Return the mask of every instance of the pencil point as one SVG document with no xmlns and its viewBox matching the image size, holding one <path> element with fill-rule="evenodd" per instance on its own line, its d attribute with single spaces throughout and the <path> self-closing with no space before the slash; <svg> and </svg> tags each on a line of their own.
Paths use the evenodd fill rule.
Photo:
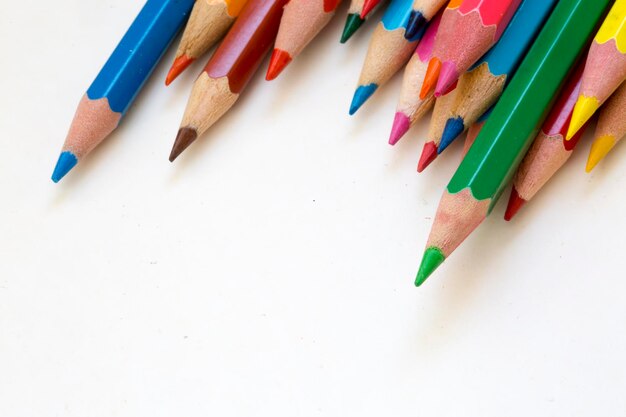
<svg viewBox="0 0 626 417">
<path fill-rule="evenodd" d="M 580 95 L 575 105 L 568 129 L 566 139 L 571 140 L 572 138 L 593 115 L 601 105 L 595 97 L 587 97 L 583 95 Z"/>
<path fill-rule="evenodd" d="M 589 154 L 588 159 L 586 166 L 586 171 L 587 173 L 591 172 L 594 168 L 610 151 L 614 147 L 615 143 L 615 138 L 610 135 L 605 135 L 597 138 L 593 143 Z"/>
<path fill-rule="evenodd" d="M 352 115 L 369 99 L 379 86 L 373 83 L 371 84 L 358 86 L 354 94 L 350 107 L 349 114 Z"/>
<path fill-rule="evenodd" d="M 341 36 L 340 43 L 345 43 L 360 27 L 365 20 L 360 17 L 358 13 L 353 13 L 348 15 L 344 28 Z"/>
<path fill-rule="evenodd" d="M 193 63 L 195 59 L 191 58 L 184 54 L 175 59 L 169 71 L 165 83 L 167 87 L 186 69 Z"/>
<path fill-rule="evenodd" d="M 266 76 L 266 80 L 269 81 L 274 80 L 292 60 L 292 58 L 289 53 L 283 50 L 279 49 L 274 49 L 272 53 Z"/>
<path fill-rule="evenodd" d="M 461 133 L 465 130 L 464 123 L 464 119 L 460 117 L 451 118 L 447 120 L 442 134 L 442 138 L 438 148 L 438 154 L 441 154 Z"/>
<path fill-rule="evenodd" d="M 453 62 L 448 61 L 441 63 L 439 75 L 436 85 L 435 92 L 435 97 L 439 97 L 446 94 L 453 89 L 452 87 L 457 80 L 459 75 Z"/>
<path fill-rule="evenodd" d="M 427 167 L 436 159 L 437 155 L 437 147 L 433 141 L 425 142 L 420 159 L 418 165 L 417 170 L 420 174 Z"/>
<path fill-rule="evenodd" d="M 504 219 L 509 222 L 526 203 L 527 201 L 520 197 L 515 187 L 513 185 L 507 207 L 505 212 Z"/>
<path fill-rule="evenodd" d="M 414 10 L 412 10 L 410 14 L 409 20 L 407 26 L 404 36 L 406 40 L 412 40 L 425 26 L 427 22 L 422 13 Z"/>
<path fill-rule="evenodd" d="M 78 161 L 76 156 L 72 153 L 68 151 L 63 151 L 60 155 L 57 162 L 55 167 L 51 178 L 53 182 L 57 183 L 76 165 Z"/>
<path fill-rule="evenodd" d="M 443 263 L 445 259 L 444 255 L 440 249 L 435 247 L 428 247 L 424 253 L 415 282 L 415 286 L 417 287 L 421 286 L 432 273 Z"/>
<path fill-rule="evenodd" d="M 396 112 L 394 118 L 392 128 L 389 139 L 389 145 L 395 145 L 406 133 L 410 127 L 410 121 L 408 117 L 404 113 L 400 112 Z"/>
<path fill-rule="evenodd" d="M 172 162 L 192 143 L 197 139 L 197 133 L 196 129 L 188 127 L 184 127 L 179 129 L 177 136 L 169 157 L 169 161 Z"/>
<path fill-rule="evenodd" d="M 360 18 L 365 21 L 365 18 L 377 5 L 380 1 L 381 0 L 365 0 L 360 14 Z"/>
<path fill-rule="evenodd" d="M 432 90 L 436 84 L 438 79 L 441 66 L 441 62 L 438 58 L 433 57 L 429 62 L 420 93 L 420 99 L 424 100 Z"/>
</svg>

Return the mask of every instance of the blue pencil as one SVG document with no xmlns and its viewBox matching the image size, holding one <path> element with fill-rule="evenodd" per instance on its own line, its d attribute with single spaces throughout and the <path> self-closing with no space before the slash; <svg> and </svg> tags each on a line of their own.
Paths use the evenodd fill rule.
<svg viewBox="0 0 626 417">
<path fill-rule="evenodd" d="M 517 11 L 500 39 L 492 49 L 488 52 L 466 73 L 461 76 L 457 88 L 459 92 L 450 110 L 452 116 L 447 120 L 437 152 L 441 153 L 461 134 L 498 101 L 501 94 L 523 59 L 558 0 L 523 0 Z"/>
<path fill-rule="evenodd" d="M 424 27 L 413 38 L 407 39 L 404 36 L 412 9 L 413 0 L 392 0 L 380 22 L 373 33 L 357 87 L 352 100 L 349 114 L 354 114 L 373 93 L 403 67 L 410 58 L 424 32 Z"/>
<path fill-rule="evenodd" d="M 135 98 L 187 18 L 195 0 L 148 0 L 100 72 L 81 100 L 53 173 L 52 180 L 58 182 L 84 157 L 111 133 L 116 128 Z"/>
</svg>

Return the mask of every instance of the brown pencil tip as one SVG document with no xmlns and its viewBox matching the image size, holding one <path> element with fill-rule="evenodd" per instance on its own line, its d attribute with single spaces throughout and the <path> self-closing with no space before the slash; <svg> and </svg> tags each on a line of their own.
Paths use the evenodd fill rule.
<svg viewBox="0 0 626 417">
<path fill-rule="evenodd" d="M 172 162 L 192 143 L 195 141 L 198 135 L 196 129 L 188 127 L 184 127 L 179 130 L 174 144 L 169 157 L 169 161 Z"/>
<path fill-rule="evenodd" d="M 191 58 L 184 54 L 175 59 L 169 72 L 166 78 L 165 84 L 168 86 L 187 68 L 193 63 L 195 59 Z"/>
<path fill-rule="evenodd" d="M 289 53 L 283 50 L 279 49 L 274 49 L 272 54 L 266 76 L 266 80 L 269 81 L 274 80 L 292 60 L 292 58 Z"/>
<path fill-rule="evenodd" d="M 424 100 L 428 95 L 435 87 L 438 79 L 442 64 L 440 60 L 435 57 L 433 57 L 429 62 L 427 70 L 422 86 L 420 93 L 420 99 Z"/>
</svg>

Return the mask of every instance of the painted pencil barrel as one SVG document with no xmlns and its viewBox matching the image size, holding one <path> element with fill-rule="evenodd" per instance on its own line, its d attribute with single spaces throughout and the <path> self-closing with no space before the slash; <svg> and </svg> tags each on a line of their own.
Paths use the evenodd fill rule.
<svg viewBox="0 0 626 417">
<path fill-rule="evenodd" d="M 145 5 L 100 72 L 97 77 L 87 91 L 87 95 L 92 101 L 106 96 L 113 111 L 125 114 L 132 102 L 189 15 L 194 2 L 190 0 L 149 0 Z"/>
</svg>

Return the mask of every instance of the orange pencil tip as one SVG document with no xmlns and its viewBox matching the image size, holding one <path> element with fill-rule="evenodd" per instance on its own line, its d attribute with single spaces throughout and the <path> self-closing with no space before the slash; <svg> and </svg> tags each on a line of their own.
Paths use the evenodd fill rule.
<svg viewBox="0 0 626 417">
<path fill-rule="evenodd" d="M 424 80 L 420 93 L 420 99 L 423 101 L 434 88 L 437 82 L 442 65 L 440 60 L 434 57 L 429 61 L 429 62 L 426 74 Z"/>
<path fill-rule="evenodd" d="M 195 59 L 183 54 L 175 59 L 169 72 L 166 78 L 165 84 L 168 86 L 186 69 L 193 63 Z"/>
<path fill-rule="evenodd" d="M 279 49 L 274 49 L 272 54 L 266 76 L 266 80 L 269 81 L 274 80 L 292 60 L 292 58 L 289 53 L 283 50 Z"/>
</svg>

